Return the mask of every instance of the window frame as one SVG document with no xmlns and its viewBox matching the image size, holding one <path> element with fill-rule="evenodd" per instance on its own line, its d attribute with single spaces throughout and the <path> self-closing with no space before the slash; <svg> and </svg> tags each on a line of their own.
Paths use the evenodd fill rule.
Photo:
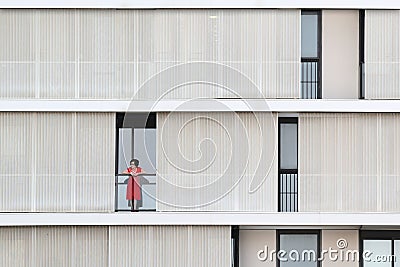
<svg viewBox="0 0 400 267">
<path fill-rule="evenodd" d="M 302 72 L 302 68 L 301 66 L 300 75 L 300 98 L 303 99 L 321 99 L 322 97 L 322 10 L 310 9 L 305 9 L 301 10 L 301 23 L 302 21 L 302 16 L 305 15 L 317 15 L 317 23 L 318 21 L 317 30 L 317 57 L 302 57 L 301 53 L 300 51 L 301 63 L 308 62 L 317 62 L 317 69 L 318 67 L 316 78 L 317 76 L 317 86 L 316 97 L 314 98 L 307 98 L 303 97 L 302 86 L 303 82 L 302 79 L 303 75 Z M 301 37 L 301 32 L 300 35 Z"/>
<path fill-rule="evenodd" d="M 363 255 L 364 247 L 363 241 L 366 240 L 390 240 L 391 242 L 391 254 L 394 255 L 394 241 L 400 241 L 400 230 L 360 230 L 359 233 L 359 251 L 360 255 Z M 360 259 L 359 266 L 362 267 L 364 266 L 364 260 L 361 256 Z M 391 261 L 391 266 L 394 267 L 395 261 Z"/>
<path fill-rule="evenodd" d="M 297 185 L 296 192 L 296 199 L 297 197 L 296 205 L 294 208 L 295 211 L 283 211 L 281 205 L 282 205 L 281 196 L 281 176 L 280 178 L 281 173 L 285 171 L 285 173 L 297 175 L 297 179 L 298 179 L 298 170 L 299 158 L 298 153 L 299 153 L 298 126 L 298 118 L 296 117 L 279 117 L 278 120 L 278 212 L 298 212 L 298 180 L 296 184 Z M 295 169 L 281 169 L 281 152 L 282 154 L 281 147 L 281 124 L 295 124 L 297 127 L 297 164 L 296 162 L 297 168 Z"/>
<path fill-rule="evenodd" d="M 317 267 L 321 267 L 321 261 L 317 259 L 319 259 L 321 255 L 321 230 L 315 230 L 301 229 L 297 230 L 289 229 L 284 229 L 280 230 L 276 230 L 276 245 L 277 251 L 281 251 L 281 247 L 280 236 L 283 235 L 317 235 L 317 256 L 316 254 L 317 260 Z M 280 262 L 278 256 L 276 259 L 276 267 L 280 267 Z"/>
</svg>

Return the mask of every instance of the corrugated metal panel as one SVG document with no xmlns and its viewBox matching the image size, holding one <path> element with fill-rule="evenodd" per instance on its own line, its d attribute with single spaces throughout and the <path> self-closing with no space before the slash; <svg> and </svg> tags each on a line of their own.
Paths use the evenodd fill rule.
<svg viewBox="0 0 400 267">
<path fill-rule="evenodd" d="M 277 171 L 277 134 L 276 125 L 277 115 L 272 113 L 170 113 L 158 113 L 157 128 L 159 133 L 157 146 L 158 156 L 157 162 L 158 166 L 157 194 L 158 204 L 157 209 L 162 211 L 171 210 L 218 210 L 277 211 L 277 187 L 276 183 Z"/>
<path fill-rule="evenodd" d="M 76 64 L 67 62 L 65 63 L 40 63 L 39 70 L 40 77 L 39 78 L 40 91 L 37 96 L 42 99 L 61 99 L 74 98 L 75 94 L 75 88 L 76 72 L 75 74 Z"/>
<path fill-rule="evenodd" d="M 400 86 L 400 16 L 400 10 L 366 10 L 365 15 L 365 99 L 400 99 L 400 92 L 398 89 Z"/>
<path fill-rule="evenodd" d="M 33 137 L 34 137 L 32 127 L 34 123 L 31 116 L 27 113 L 0 113 L 0 149 L 1 153 L 0 168 L 0 210 L 5 211 L 9 210 L 14 211 L 29 211 L 32 200 L 32 188 L 29 186 L 34 173 L 33 151 L 32 146 L 34 142 Z"/>
<path fill-rule="evenodd" d="M 382 181 L 381 180 L 382 186 L 382 211 L 399 212 L 400 208 L 400 201 L 399 197 L 400 191 L 400 150 L 400 114 L 396 113 L 397 114 L 381 114 L 381 134 L 380 138 L 381 142 L 381 150 L 380 157 Z"/>
<path fill-rule="evenodd" d="M 214 97 L 255 98 L 298 98 L 300 50 L 300 10 L 111 10 L 1 10 L 1 26 L 0 33 L 3 37 L 0 45 L 1 81 L 0 94 L 2 98 L 85 99 L 130 99 L 139 91 L 135 97 L 140 99 Z M 139 90 L 148 79 L 155 79 L 154 84 L 149 85 Z M 164 76 L 155 75 L 162 71 Z M 168 94 L 163 95 L 167 90 L 172 90 Z M 192 63 L 190 68 L 186 63 Z M 182 66 L 169 69 L 172 66 Z"/>
<path fill-rule="evenodd" d="M 76 172 L 77 176 L 76 181 L 76 211 L 111 211 L 115 209 L 114 204 L 114 191 L 115 147 L 115 114 L 111 113 L 80 113 L 76 119 Z"/>
<path fill-rule="evenodd" d="M 397 179 L 400 175 L 398 165 L 400 160 L 395 157 L 400 152 L 399 133 L 394 131 L 398 128 L 400 118 L 399 114 L 301 114 L 299 122 L 299 195 L 300 211 L 360 212 L 365 211 L 400 211 L 400 201 L 395 201 L 399 186 Z"/>
<path fill-rule="evenodd" d="M 191 232 L 189 232 L 190 239 L 189 244 L 189 248 L 193 250 L 194 252 L 192 256 L 189 253 L 190 263 L 188 266 L 227 266 L 225 267 L 231 266 L 230 259 L 231 261 L 231 234 L 230 227 L 225 227 L 193 226 Z M 180 251 L 179 250 L 175 252 L 179 255 Z"/>
<path fill-rule="evenodd" d="M 51 267 L 56 266 L 63 267 L 72 266 L 72 262 L 75 260 L 74 249 L 73 231 L 72 227 L 35 227 L 33 229 L 35 237 L 34 248 L 34 253 L 36 260 L 34 261 L 36 266 Z"/>
<path fill-rule="evenodd" d="M 0 265 L 5 267 L 9 266 L 18 267 L 35 266 L 33 262 L 34 256 L 34 247 L 33 243 L 35 239 L 34 238 L 32 230 L 32 227 L 0 227 Z"/>
<path fill-rule="evenodd" d="M 300 39 L 299 31 L 300 19 L 300 11 L 296 10 L 187 10 L 166 12 L 159 11 L 150 15 L 145 12 L 140 14 L 147 17 L 154 16 L 152 22 L 147 24 L 142 41 L 148 41 L 149 50 L 143 50 L 142 60 L 155 64 L 151 68 L 157 70 L 152 73 L 156 74 L 162 70 L 166 73 L 165 77 L 155 76 L 159 79 L 148 91 L 146 86 L 139 90 L 138 98 L 157 98 L 161 96 L 165 98 L 226 97 L 258 98 L 262 97 L 297 98 L 299 85 Z M 170 62 L 175 65 L 194 61 L 209 62 L 209 65 L 198 63 L 193 69 L 188 67 L 165 69 L 160 65 Z M 194 81 L 203 85 L 201 90 L 190 84 Z M 152 76 L 146 75 L 144 81 Z M 140 87 L 144 84 L 139 82 Z M 177 32 L 172 34 L 177 28 Z"/>
<path fill-rule="evenodd" d="M 31 99 L 35 98 L 36 91 L 35 90 L 35 63 L 27 63 L 11 62 L 13 63 L 0 62 L 0 90 L 1 98 L 27 98 Z"/>
<path fill-rule="evenodd" d="M 36 77 L 35 69 L 36 67 L 35 62 L 37 55 L 36 51 L 38 46 L 36 42 L 35 30 L 36 24 L 36 14 L 34 11 L 22 10 L 10 10 L 0 10 L 0 34 L 2 37 L 0 41 L 0 93 L 1 97 L 12 98 L 35 98 L 35 81 Z"/>
<path fill-rule="evenodd" d="M 17 266 L 46 267 L 63 266 L 67 267 L 78 266 L 86 267 L 97 266 L 108 266 L 108 227 L 66 227 L 59 226 L 55 227 L 0 227 L 0 260 L 1 266 Z"/>
<path fill-rule="evenodd" d="M 2 38 L 0 41 L 0 61 L 25 61 L 35 62 L 36 54 L 37 45 L 35 41 L 35 27 L 38 26 L 34 23 L 38 13 L 34 10 L 20 9 L 21 10 L 3 9 L 0 12 L 0 25 L 2 25 L 0 31 Z M 17 45 L 22 44 L 24 45 Z"/>
<path fill-rule="evenodd" d="M 114 211 L 114 190 L 115 114 L 109 113 L 0 113 L 1 137 L 1 149 L 4 153 L 0 177 L 1 184 L 2 200 L 0 204 L 1 211 L 96 211 Z"/>
<path fill-rule="evenodd" d="M 109 231 L 108 227 L 91 227 L 73 227 L 75 230 L 75 251 L 74 266 L 85 266 L 89 267 L 93 266 L 100 267 L 109 267 Z"/>
<path fill-rule="evenodd" d="M 162 267 L 191 266 L 191 267 L 216 266 L 226 267 L 230 266 L 231 244 L 231 230 L 229 226 L 143 226 L 139 227 L 131 226 L 102 227 L 92 226 L 85 227 L 77 226 L 69 226 L 39 227 L 0 227 L 0 266 L 62 267 L 83 266 L 109 267 L 130 266 L 153 267 L 157 266 Z"/>
<path fill-rule="evenodd" d="M 230 254 L 231 238 L 230 227 L 198 226 L 149 226 L 137 227 L 128 226 L 124 227 L 110 227 L 110 267 L 129 266 L 149 266 L 153 267 L 157 266 L 164 267 L 187 266 L 197 267 L 210 266 L 230 266 Z"/>
</svg>

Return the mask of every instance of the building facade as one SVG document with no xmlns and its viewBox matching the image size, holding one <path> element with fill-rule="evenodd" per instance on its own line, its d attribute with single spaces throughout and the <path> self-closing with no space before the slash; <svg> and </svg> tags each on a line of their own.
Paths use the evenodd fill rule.
<svg viewBox="0 0 400 267">
<path fill-rule="evenodd" d="M 334 5 L 316 4 L 311 1 L 263 3 L 251 7 L 241 0 L 236 3 L 187 4 L 176 1 L 161 4 L 154 0 L 144 4 L 105 3 L 98 9 L 88 3 L 26 6 L 19 0 L 12 5 L 1 2 L 0 21 L 0 266 L 163 266 L 216 266 L 220 267 L 275 266 L 338 266 L 391 267 L 400 266 L 400 141 L 400 4 L 371 1 L 361 4 L 356 1 Z M 141 199 L 134 211 L 125 198 L 129 176 L 123 174 L 132 158 L 137 158 L 146 174 L 140 177 Z"/>
</svg>

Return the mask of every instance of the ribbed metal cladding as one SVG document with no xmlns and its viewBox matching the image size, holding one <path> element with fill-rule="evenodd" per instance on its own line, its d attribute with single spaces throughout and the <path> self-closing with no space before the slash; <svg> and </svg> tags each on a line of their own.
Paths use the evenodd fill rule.
<svg viewBox="0 0 400 267">
<path fill-rule="evenodd" d="M 114 226 L 107 227 L 89 226 L 65 226 L 44 227 L 39 226 L 35 227 L 0 227 L 0 266 L 10 266 L 51 267 L 55 266 L 66 267 L 80 266 L 85 267 L 117 267 L 121 266 L 162 267 L 191 266 L 191 267 L 216 266 L 226 267 L 231 266 L 231 228 L 227 226 Z"/>
<path fill-rule="evenodd" d="M 35 252 L 33 251 L 34 247 L 33 245 L 35 240 L 33 231 L 33 227 L 0 227 L 0 266 L 10 266 L 21 267 L 30 266 L 35 267 L 34 259 Z"/>
<path fill-rule="evenodd" d="M 0 91 L 1 97 L 12 98 L 35 98 L 36 67 L 35 62 L 38 48 L 37 44 L 34 40 L 35 36 L 35 17 L 34 12 L 27 10 L 0 10 L 0 32 L 2 37 L 0 41 Z"/>
<path fill-rule="evenodd" d="M 230 112 L 212 113 L 189 113 L 177 112 L 175 113 L 158 113 L 157 122 L 158 135 L 157 146 L 158 155 L 157 160 L 158 173 L 157 182 L 157 210 L 163 211 L 180 210 L 249 211 L 277 211 L 277 113 L 234 113 Z"/>
<path fill-rule="evenodd" d="M 366 10 L 365 13 L 365 99 L 400 99 L 400 92 L 398 89 L 400 86 L 400 10 Z"/>
<path fill-rule="evenodd" d="M 115 133 L 115 114 L 111 113 L 0 113 L 1 134 L 0 139 L 0 147 L 4 157 L 1 163 L 2 167 L 0 171 L 1 195 L 0 210 L 4 212 L 13 211 L 65 212 L 84 211 L 114 211 L 114 190 L 113 183 L 114 175 Z"/>
<path fill-rule="evenodd" d="M 30 211 L 32 200 L 32 187 L 30 186 L 34 171 L 34 154 L 32 147 L 35 143 L 32 126 L 33 126 L 32 115 L 25 113 L 0 113 L 0 149 L 1 153 L 0 168 L 0 211 Z"/>
<path fill-rule="evenodd" d="M 59 267 L 80 266 L 108 266 L 108 227 L 66 227 L 59 226 L 55 227 L 0 227 L 0 260 L 1 266 L 17 266 L 46 267 L 61 266 Z"/>
<path fill-rule="evenodd" d="M 124 227 L 110 227 L 110 267 L 129 266 L 158 267 L 193 266 L 191 267 L 216 266 L 226 267 L 231 266 L 230 260 L 231 250 L 231 227 L 214 226 L 126 226 Z"/>
<path fill-rule="evenodd" d="M 0 45 L 0 97 L 5 98 L 75 99 L 128 99 L 135 98 L 144 99 L 171 98 L 175 99 L 201 97 L 268 98 L 299 98 L 300 30 L 300 10 L 271 9 L 249 10 L 202 10 L 198 9 L 184 10 L 72 10 L 56 9 L 24 10 L 2 9 L 0 13 L 0 33 L 2 37 Z"/>
<path fill-rule="evenodd" d="M 398 179 L 400 175 L 400 160 L 397 156 L 400 152 L 400 136 L 399 132 L 400 122 L 400 114 L 346 114 L 342 113 L 328 114 L 309 113 L 311 114 L 301 114 L 299 118 L 299 211 L 346 212 L 398 212 L 400 208 L 400 201 L 395 197 L 398 193 L 400 186 Z"/>
</svg>

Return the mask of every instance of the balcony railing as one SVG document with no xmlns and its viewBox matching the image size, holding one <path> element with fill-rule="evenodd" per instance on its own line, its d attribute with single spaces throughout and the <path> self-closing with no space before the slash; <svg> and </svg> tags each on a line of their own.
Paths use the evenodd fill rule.
<svg viewBox="0 0 400 267">
<path fill-rule="evenodd" d="M 279 173 L 279 212 L 298 212 L 298 175 L 297 170 L 280 170 Z"/>
<path fill-rule="evenodd" d="M 138 201 L 136 210 L 134 210 L 132 205 L 129 205 L 128 200 L 126 198 L 127 187 L 129 179 L 132 179 L 129 174 L 117 174 L 115 177 L 115 201 L 116 205 L 115 210 L 118 211 L 156 211 L 156 174 L 139 174 L 139 183 L 141 194 L 141 200 Z"/>
<path fill-rule="evenodd" d="M 316 99 L 321 98 L 320 93 L 320 88 L 319 67 L 320 67 L 319 63 L 319 59 L 309 58 L 302 58 L 301 67 L 301 99 Z"/>
</svg>

